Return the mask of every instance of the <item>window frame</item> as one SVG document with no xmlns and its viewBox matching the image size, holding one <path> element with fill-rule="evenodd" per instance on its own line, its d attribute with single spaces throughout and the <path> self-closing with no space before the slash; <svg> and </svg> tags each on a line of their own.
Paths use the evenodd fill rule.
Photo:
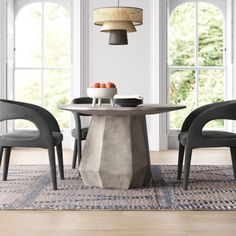
<svg viewBox="0 0 236 236">
<path fill-rule="evenodd" d="M 68 14 L 70 18 L 70 31 L 72 31 L 72 17 L 71 10 L 68 4 L 72 1 L 60 0 L 16 0 L 15 3 L 16 3 L 15 7 L 14 26 L 17 19 L 17 17 L 21 10 L 28 5 L 32 4 L 33 3 L 40 3 L 42 16 L 41 17 L 41 41 L 40 45 L 41 47 L 41 51 L 40 66 L 16 66 L 15 60 L 16 58 L 16 53 L 15 44 L 14 47 L 14 57 L 13 74 L 12 92 L 11 92 L 13 100 L 15 99 L 15 73 L 18 71 L 35 71 L 39 72 L 40 76 L 40 100 L 39 102 L 41 106 L 44 106 L 45 84 L 45 73 L 55 71 L 66 71 L 70 76 L 70 82 L 71 80 L 71 65 L 72 63 L 71 58 L 71 54 L 70 57 L 70 62 L 68 66 L 67 67 L 57 66 L 49 66 L 45 65 L 45 9 L 45 3 L 51 3 L 56 4 L 63 8 Z M 62 131 L 67 132 L 65 131 L 69 130 L 71 125 L 69 119 L 69 126 L 66 128 L 62 128 Z M 15 127 L 15 122 L 13 122 L 12 127 L 13 131 L 15 129 L 21 129 Z M 70 45 L 72 42 L 72 38 L 71 36 L 72 32 L 70 32 Z M 69 98 L 70 100 L 71 89 L 69 85 Z M 71 45 L 70 47 L 70 54 L 73 52 L 71 50 Z M 16 33 L 14 33 L 14 37 L 16 37 Z"/>
<path fill-rule="evenodd" d="M 71 52 L 72 50 L 71 59 L 72 63 L 71 72 L 71 100 L 76 97 L 86 95 L 86 90 L 89 84 L 89 16 L 89 0 L 70 0 L 71 13 L 72 21 L 72 35 Z M 1 85 L 0 94 L 1 98 L 6 99 L 13 99 L 12 93 L 12 74 L 13 60 L 7 56 L 13 54 L 14 44 L 8 39 L 9 33 L 14 27 L 9 18 L 14 18 L 14 14 L 16 6 L 17 5 L 15 0 L 1 0 L 0 7 L 1 12 L 0 17 L 1 17 L 0 21 L 1 27 L 2 36 L 0 40 L 1 45 L 0 46 L 4 53 L 0 55 L 1 60 Z M 73 148 L 73 139 L 71 135 L 69 128 L 63 135 L 64 136 L 63 145 L 64 148 Z M 11 131 L 13 126 L 11 122 L 8 121 L 6 125 L 5 122 L 1 122 L 1 132 Z M 84 126 L 89 124 L 88 118 L 81 121 Z M 75 127 L 74 126 L 74 119 L 71 114 L 71 128 Z M 30 1 L 32 0 L 24 0 L 24 2 Z M 65 0 L 68 4 L 69 1 Z M 56 0 L 49 0 L 54 1 Z"/>
<path fill-rule="evenodd" d="M 198 66 L 198 67 L 194 66 L 190 66 L 176 67 L 168 65 L 168 57 L 167 55 L 166 62 L 166 81 L 167 79 L 166 88 L 166 101 L 169 102 L 169 93 L 170 93 L 169 89 L 170 81 L 169 75 L 170 67 L 172 71 L 173 70 L 178 69 L 182 69 L 198 71 L 204 69 L 209 69 L 218 70 L 216 69 L 224 70 L 225 74 L 224 79 L 225 85 L 224 92 L 226 100 L 233 99 L 234 92 L 231 90 L 234 86 L 232 78 L 233 73 L 232 72 L 232 64 L 233 56 L 231 52 L 232 44 L 233 40 L 232 39 L 232 1 L 230 0 L 225 1 L 219 0 L 204 0 L 203 2 L 211 3 L 220 9 L 224 17 L 224 47 L 225 51 L 223 61 L 223 66 L 215 67 Z M 168 138 L 168 148 L 177 148 L 178 146 L 177 137 L 180 129 L 170 129 L 170 114 L 168 114 L 166 121 L 166 130 Z M 169 13 L 173 11 L 177 6 L 183 3 L 190 2 L 194 0 L 168 0 L 167 5 L 167 22 L 169 22 Z M 198 86 L 196 85 L 198 82 L 198 75 L 199 74 L 195 73 L 195 85 L 197 89 L 197 92 L 195 88 L 195 101 L 199 100 Z M 224 130 L 231 131 L 236 130 L 234 129 L 231 121 L 226 121 L 225 124 Z M 197 35 L 198 33 L 196 29 L 195 40 L 195 56 L 195 61 L 197 57 L 198 47 L 198 39 Z M 168 34 L 166 34 L 166 42 L 168 42 L 168 38 Z M 167 44 L 166 50 L 168 55 L 168 43 Z M 168 27 L 169 23 L 167 23 L 166 27 L 168 33 Z M 195 20 L 197 23 L 197 14 Z M 201 2 L 196 0 L 194 2 Z M 196 13 L 198 10 L 196 8 Z M 196 24 L 197 29 L 198 25 Z"/>
</svg>

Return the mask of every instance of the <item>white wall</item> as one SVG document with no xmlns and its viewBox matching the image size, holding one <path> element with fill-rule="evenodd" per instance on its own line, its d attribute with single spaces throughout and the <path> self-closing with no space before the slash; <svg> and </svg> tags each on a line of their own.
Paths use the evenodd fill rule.
<svg viewBox="0 0 236 236">
<path fill-rule="evenodd" d="M 128 34 L 129 45 L 115 46 L 108 45 L 109 37 L 109 33 L 104 33 L 100 32 L 100 27 L 93 24 L 93 12 L 95 8 L 113 6 L 117 4 L 117 0 L 89 0 L 89 7 L 90 20 L 89 31 L 89 82 L 106 82 L 111 81 L 115 82 L 118 88 L 118 94 L 136 94 L 144 96 L 146 102 L 150 102 L 150 23 L 150 0 L 121 0 L 119 4 L 142 8 L 144 11 L 144 24 L 137 27 L 137 32 Z"/>
<path fill-rule="evenodd" d="M 153 49 L 153 42 L 154 34 L 158 32 L 159 23 L 155 22 L 156 30 L 152 30 L 153 26 L 153 19 L 158 21 L 159 13 L 158 11 L 159 1 L 153 0 L 121 0 L 119 5 L 123 6 L 138 7 L 143 9 L 144 15 L 144 24 L 140 26 L 136 27 L 137 32 L 132 33 L 128 33 L 128 45 L 114 46 L 108 44 L 109 38 L 109 33 L 102 33 L 99 26 L 95 26 L 93 22 L 93 12 L 95 8 L 114 6 L 117 4 L 117 0 L 90 0 L 89 5 L 89 83 L 98 82 L 104 82 L 111 81 L 115 82 L 118 88 L 118 93 L 124 95 L 140 95 L 144 97 L 144 103 L 152 103 L 163 102 L 159 100 L 159 82 L 157 81 L 159 77 L 158 71 L 159 65 L 158 50 L 152 51 L 158 48 L 158 41 L 156 41 L 157 45 Z M 157 116 L 147 117 L 148 125 L 149 146 L 151 150 L 155 150 L 160 149 L 160 136 L 163 131 L 159 132 L 159 121 Z M 157 40 L 158 35 L 155 35 L 155 40 Z M 153 59 L 153 55 L 156 56 L 154 62 Z M 156 65 L 154 65 L 155 69 L 153 67 L 153 61 Z M 156 16 L 153 18 L 153 12 Z M 156 9 L 154 11 L 154 4 Z"/>
</svg>

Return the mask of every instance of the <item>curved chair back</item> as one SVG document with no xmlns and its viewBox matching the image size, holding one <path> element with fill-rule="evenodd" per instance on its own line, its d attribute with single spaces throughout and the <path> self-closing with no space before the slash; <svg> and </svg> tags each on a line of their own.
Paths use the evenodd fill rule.
<svg viewBox="0 0 236 236">
<path fill-rule="evenodd" d="M 236 100 L 232 100 L 232 101 L 223 102 L 219 104 L 216 106 L 212 106 L 209 108 L 205 110 L 194 119 L 189 129 L 189 136 L 188 141 L 191 142 L 192 146 L 195 147 L 199 147 L 198 146 L 202 147 L 206 146 L 207 147 L 215 147 L 219 146 L 220 147 L 224 146 L 225 147 L 229 147 L 233 145 L 236 145 L 236 138 L 227 138 L 229 137 L 221 138 L 217 138 L 216 136 L 214 140 L 214 138 L 206 139 L 202 134 L 203 129 L 205 125 L 209 122 L 213 120 L 219 119 L 226 120 L 236 120 Z"/>
<path fill-rule="evenodd" d="M 77 131 L 81 131 L 81 120 L 80 116 L 91 116 L 91 115 L 75 112 L 73 112 L 74 117 L 75 121 L 76 131 L 77 129 L 76 135 L 78 139 L 81 135 L 80 132 Z M 72 104 L 92 104 L 93 99 L 88 97 L 78 97 L 80 98 L 76 98 L 72 100 Z M 102 102 L 105 103 L 110 103 L 110 99 L 102 99 Z"/>
<path fill-rule="evenodd" d="M 76 98 L 72 100 L 72 104 L 92 104 L 93 99 L 89 97 L 78 97 L 80 98 Z M 80 116 L 91 116 L 91 115 L 75 112 L 73 112 L 74 117 L 76 122 L 77 123 L 79 128 L 81 128 L 81 123 Z M 102 99 L 102 102 L 105 103 L 110 103 L 110 99 Z"/>
<path fill-rule="evenodd" d="M 78 97 L 80 98 L 76 98 L 72 100 L 72 104 L 92 104 L 93 99 L 89 97 Z M 105 103 L 110 103 L 110 99 L 102 99 L 102 102 Z M 79 114 L 79 115 L 84 116 L 91 116 L 91 115 L 80 113 Z"/>
<path fill-rule="evenodd" d="M 32 145 L 36 145 L 43 147 L 47 147 L 51 145 L 52 147 L 53 143 L 53 140 L 52 131 L 56 131 L 60 132 L 60 129 L 58 124 L 54 117 L 45 109 L 36 105 L 32 104 L 14 101 L 0 99 L 0 122 L 3 121 L 21 119 L 27 120 L 35 124 L 35 125 L 39 131 L 39 137 L 37 137 L 33 142 L 32 140 Z"/>
<path fill-rule="evenodd" d="M 191 112 L 184 121 L 184 122 L 181 128 L 181 132 L 185 132 L 188 131 L 193 121 L 203 112 L 209 109 L 210 108 L 218 106 L 232 102 L 233 101 L 223 101 L 225 102 L 220 102 L 208 104 L 200 107 Z"/>
<path fill-rule="evenodd" d="M 92 104 L 92 100 L 94 99 L 87 97 L 78 97 L 80 98 L 76 98 L 72 100 L 72 104 Z M 79 116 L 92 116 L 90 115 L 89 115 L 81 113 L 76 113 L 78 117 Z"/>
<path fill-rule="evenodd" d="M 21 119 L 27 120 L 35 124 L 38 130 L 38 131 L 27 130 L 15 131 L 0 136 L 0 160 L 2 156 L 3 150 L 4 148 L 5 150 L 3 174 L 3 180 L 6 181 L 7 179 L 8 171 L 11 149 L 13 147 L 39 147 L 48 149 L 49 161 L 50 165 L 53 188 L 55 191 L 57 188 L 56 172 L 55 157 L 55 152 L 54 148 L 56 145 L 58 161 L 60 175 L 61 179 L 64 179 L 63 154 L 62 149 L 62 145 L 63 135 L 61 134 L 59 126 L 56 120 L 50 112 L 43 108 L 39 106 L 32 104 L 15 101 L 6 100 L 0 99 L 0 122 L 3 121 Z"/>
</svg>

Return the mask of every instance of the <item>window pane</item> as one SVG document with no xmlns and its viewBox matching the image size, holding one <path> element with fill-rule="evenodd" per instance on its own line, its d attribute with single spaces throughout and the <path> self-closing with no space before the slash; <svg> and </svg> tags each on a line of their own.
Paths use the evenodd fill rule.
<svg viewBox="0 0 236 236">
<path fill-rule="evenodd" d="M 70 18 L 68 12 L 64 8 L 59 5 L 51 3 L 44 3 L 45 11 L 45 17 L 44 22 L 45 32 L 44 36 L 45 48 L 44 53 L 45 51 L 45 67 L 49 66 L 53 67 L 60 66 L 65 67 L 69 67 L 70 63 L 69 64 L 70 58 Z"/>
<path fill-rule="evenodd" d="M 182 104 L 187 106 L 187 108 L 179 111 L 170 112 L 170 128 L 181 128 L 182 124 L 184 120 L 190 112 L 194 109 L 195 105 L 194 91 L 195 83 L 195 72 L 192 70 L 174 70 L 170 72 L 170 103 L 178 105 Z"/>
<path fill-rule="evenodd" d="M 40 82 L 41 76 L 41 71 L 37 70 L 16 70 L 15 73 L 15 85 L 14 83 L 15 89 L 14 87 L 15 93 L 15 100 L 20 101 L 27 102 L 35 104 L 40 105 L 41 86 Z M 35 126 L 31 123 L 26 121 L 20 120 L 19 120 L 15 122 L 15 127 L 18 128 L 32 128 Z"/>
<path fill-rule="evenodd" d="M 224 24 L 224 20 L 223 15 L 220 10 L 220 9 L 213 5 L 208 3 L 200 2 L 199 5 L 199 56 L 198 60 L 200 66 L 223 66 L 223 58 L 224 38 L 223 34 Z"/>
<path fill-rule="evenodd" d="M 193 66 L 195 61 L 194 57 L 195 55 L 195 3 L 185 3 L 178 6 L 172 13 L 170 17 L 169 24 L 169 38 L 168 36 L 169 44 L 169 65 L 174 66 Z"/>
<path fill-rule="evenodd" d="M 42 3 L 32 3 L 22 8 L 16 17 L 15 28 L 15 49 L 16 47 L 15 56 L 15 61 L 16 67 L 41 67 L 42 35 Z"/>
<path fill-rule="evenodd" d="M 203 70 L 199 71 L 199 106 L 215 102 L 219 102 L 224 101 L 224 71 L 222 70 Z M 217 120 L 215 121 L 209 122 L 206 127 L 207 128 L 223 128 L 224 124 L 223 120 Z"/>
<path fill-rule="evenodd" d="M 70 79 L 70 74 L 69 70 L 50 70 L 44 72 L 44 83 L 45 87 L 44 90 L 45 94 L 44 95 L 44 100 L 45 108 L 49 110 L 55 117 L 59 123 L 60 127 L 63 128 L 68 128 L 69 126 L 69 119 L 70 113 L 62 110 L 58 109 L 58 106 L 64 104 L 69 103 Z"/>
</svg>

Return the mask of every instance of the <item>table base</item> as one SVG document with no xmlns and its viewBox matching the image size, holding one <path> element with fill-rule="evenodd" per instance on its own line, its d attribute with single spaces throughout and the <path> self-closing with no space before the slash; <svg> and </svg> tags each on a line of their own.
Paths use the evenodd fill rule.
<svg viewBox="0 0 236 236">
<path fill-rule="evenodd" d="M 150 185 L 152 178 L 150 166 L 150 160 L 146 124 L 146 120 L 144 114 L 139 116 L 92 116 L 91 122 L 84 149 L 82 159 L 79 168 L 81 176 L 85 185 L 98 187 L 106 189 L 108 188 L 117 189 L 139 188 Z"/>
</svg>

